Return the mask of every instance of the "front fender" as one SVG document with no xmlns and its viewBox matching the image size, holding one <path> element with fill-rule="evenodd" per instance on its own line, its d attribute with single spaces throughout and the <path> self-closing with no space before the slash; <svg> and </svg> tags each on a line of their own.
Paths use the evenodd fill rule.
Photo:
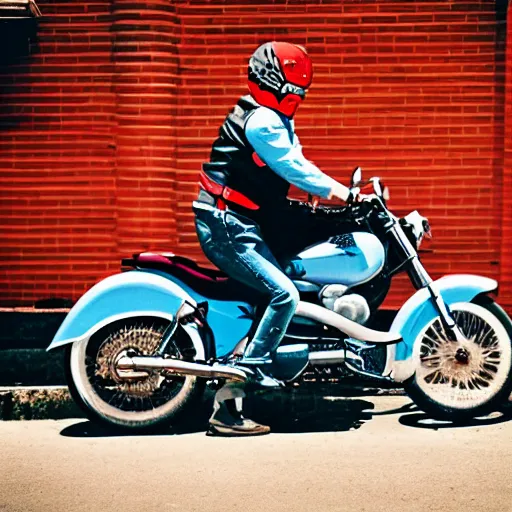
<svg viewBox="0 0 512 512">
<path fill-rule="evenodd" d="M 196 303 L 182 288 L 161 276 L 146 272 L 134 270 L 108 277 L 95 285 L 80 298 L 70 311 L 64 320 L 47 350 L 87 338 L 104 326 L 121 319 L 137 316 L 150 316 L 164 318 L 170 320 L 185 300 L 195 307 Z"/>
<path fill-rule="evenodd" d="M 398 313 L 389 331 L 400 333 L 403 341 L 395 345 L 388 347 L 388 373 L 395 381 L 402 382 L 414 375 L 415 367 L 412 358 L 414 343 L 423 328 L 439 315 L 433 304 L 428 289 L 424 288 L 418 291 L 406 301 Z M 476 275 L 468 275 L 461 274 L 445 276 L 435 282 L 445 303 L 451 305 L 460 302 L 471 302 L 478 294 L 491 292 L 497 289 L 499 283 L 492 279 Z"/>
</svg>

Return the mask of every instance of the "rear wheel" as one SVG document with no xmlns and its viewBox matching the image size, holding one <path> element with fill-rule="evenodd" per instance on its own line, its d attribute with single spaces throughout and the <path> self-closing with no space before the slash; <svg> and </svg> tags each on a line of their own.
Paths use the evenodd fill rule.
<svg viewBox="0 0 512 512">
<path fill-rule="evenodd" d="M 68 383 L 72 396 L 92 420 L 132 430 L 148 430 L 172 423 L 201 396 L 204 390 L 205 381 L 194 376 L 180 377 L 167 375 L 160 371 L 141 372 L 139 377 L 128 380 L 118 376 L 115 367 L 115 360 L 128 353 L 138 355 L 153 355 L 157 349 L 168 321 L 158 318 L 141 317 L 125 319 L 107 326 L 94 334 L 87 340 L 75 342 L 69 346 L 66 354 Z M 191 361 L 205 359 L 205 350 L 199 333 L 193 324 L 179 326 L 168 348 L 169 355 L 177 358 Z"/>
<path fill-rule="evenodd" d="M 507 399 L 512 387 L 512 322 L 505 312 L 491 298 L 484 296 L 471 303 L 459 303 L 451 306 L 454 318 L 466 339 L 462 342 L 450 340 L 439 318 L 435 319 L 424 328 L 415 342 L 413 354 L 417 369 L 415 375 L 405 383 L 405 389 L 417 405 L 432 417 L 456 422 L 460 422 L 489 413 Z"/>
</svg>

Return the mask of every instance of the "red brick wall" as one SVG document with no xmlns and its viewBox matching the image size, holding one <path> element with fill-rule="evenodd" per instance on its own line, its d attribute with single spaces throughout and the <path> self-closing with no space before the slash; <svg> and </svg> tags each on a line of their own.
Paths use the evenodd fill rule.
<svg viewBox="0 0 512 512">
<path fill-rule="evenodd" d="M 179 22 L 174 3 L 167 0 L 147 0 L 143 2 L 130 0 L 112 0 L 112 53 L 115 70 L 112 84 L 116 99 L 116 116 L 115 145 L 117 188 L 117 220 L 115 236 L 118 257 L 131 254 L 145 248 L 156 247 L 167 249 L 176 247 L 177 222 L 174 212 L 176 172 L 176 129 L 178 90 L 177 80 L 179 64 L 178 54 L 179 36 Z"/>
<path fill-rule="evenodd" d="M 500 265 L 500 287 L 502 296 L 510 303 L 512 303 L 512 6 L 509 5 L 507 19 L 506 58 L 505 111 L 505 131 L 504 154 L 503 191 L 502 229 L 502 245 Z"/>
<path fill-rule="evenodd" d="M 200 259 L 189 206 L 195 194 L 197 174 L 228 108 L 244 93 L 247 58 L 257 45 L 267 40 L 280 39 L 306 45 L 314 61 L 315 80 L 307 100 L 297 115 L 297 129 L 307 155 L 326 171 L 346 183 L 354 166 L 361 165 L 366 175 L 380 175 L 391 188 L 393 209 L 418 209 L 430 218 L 434 232 L 433 253 L 423 258 L 434 277 L 447 273 L 473 272 L 501 279 L 506 303 L 512 305 L 510 226 L 501 219 L 505 212 L 510 219 L 510 162 L 504 167 L 504 32 L 497 22 L 494 1 L 343 1 L 339 0 L 251 2 L 241 1 L 112 0 L 60 2 L 39 0 L 44 17 L 40 25 L 39 43 L 28 60 L 2 70 L 0 77 L 0 171 L 2 179 L 0 216 L 3 266 L 0 272 L 0 302 L 4 304 L 30 304 L 36 299 L 53 296 L 76 298 L 98 279 L 117 270 L 119 257 L 143 249 L 174 250 Z M 388 305 L 397 305 L 410 290 L 405 278 L 398 281 Z"/>
<path fill-rule="evenodd" d="M 118 268 L 116 241 L 116 161 L 113 146 L 116 130 L 116 98 L 112 87 L 113 71 L 112 58 L 111 1 L 77 2 L 38 1 L 45 16 L 40 25 L 37 46 L 33 46 L 30 57 L 5 67 L 0 71 L 0 172 L 1 180 L 0 231 L 1 235 L 0 300 L 2 304 L 30 304 L 37 299 L 49 297 L 77 297 L 99 277 Z"/>
</svg>

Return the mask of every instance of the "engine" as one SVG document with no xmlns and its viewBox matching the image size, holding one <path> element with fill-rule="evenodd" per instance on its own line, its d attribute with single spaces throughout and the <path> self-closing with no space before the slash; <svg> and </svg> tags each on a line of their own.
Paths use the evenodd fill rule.
<svg viewBox="0 0 512 512">
<path fill-rule="evenodd" d="M 321 298 L 325 307 L 351 320 L 360 324 L 364 324 L 370 317 L 370 308 L 365 298 L 360 295 L 352 293 L 346 294 L 348 287 L 338 284 L 325 286 L 321 293 Z"/>
</svg>

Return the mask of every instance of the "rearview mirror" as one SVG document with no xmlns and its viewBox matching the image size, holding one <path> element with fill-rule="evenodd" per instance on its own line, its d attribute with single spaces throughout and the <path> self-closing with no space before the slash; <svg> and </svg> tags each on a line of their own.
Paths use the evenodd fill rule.
<svg viewBox="0 0 512 512">
<path fill-rule="evenodd" d="M 358 167 L 353 171 L 351 181 L 351 186 L 354 187 L 358 185 L 362 180 L 362 171 L 360 167 Z"/>
<path fill-rule="evenodd" d="M 373 184 L 373 188 L 376 194 L 380 197 L 384 196 L 383 195 L 383 192 L 382 187 L 380 182 L 380 178 L 376 177 L 372 177 L 369 181 Z"/>
</svg>

